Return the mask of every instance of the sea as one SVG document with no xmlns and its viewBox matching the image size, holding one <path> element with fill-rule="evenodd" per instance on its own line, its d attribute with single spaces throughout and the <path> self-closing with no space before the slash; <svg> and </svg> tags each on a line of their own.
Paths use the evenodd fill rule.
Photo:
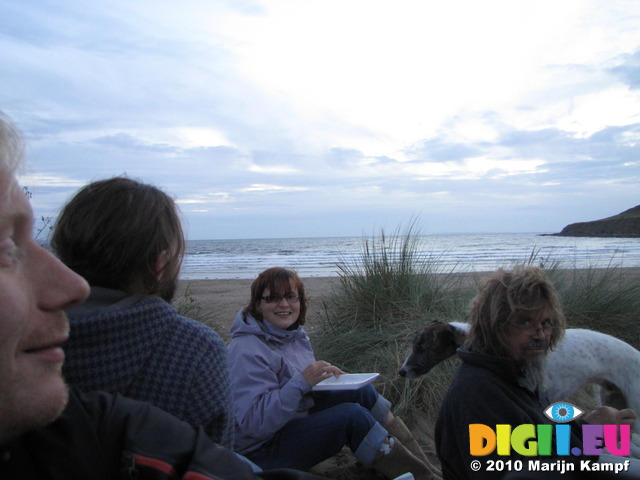
<svg viewBox="0 0 640 480">
<path fill-rule="evenodd" d="M 538 233 L 455 234 L 421 235 L 413 238 L 416 257 L 433 263 L 435 271 L 443 273 L 486 272 L 502 267 L 511 268 L 517 264 L 528 262 L 533 256 L 535 264 L 546 266 L 556 263 L 565 268 L 640 267 L 640 238 L 599 238 L 551 236 Z M 357 267 L 366 247 L 379 249 L 383 241 L 381 237 L 351 237 L 212 240 L 188 240 L 180 278 L 186 280 L 209 279 L 252 279 L 268 267 L 279 266 L 296 270 L 301 277 L 323 277 L 340 276 L 340 266 Z M 384 245 L 400 245 L 405 238 L 384 238 Z"/>
</svg>

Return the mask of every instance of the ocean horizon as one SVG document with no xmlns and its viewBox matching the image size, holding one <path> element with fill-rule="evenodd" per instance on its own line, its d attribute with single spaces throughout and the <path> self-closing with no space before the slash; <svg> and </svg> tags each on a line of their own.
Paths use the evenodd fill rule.
<svg viewBox="0 0 640 480">
<path fill-rule="evenodd" d="M 640 238 L 620 238 L 562 237 L 539 233 L 498 233 L 494 234 L 438 234 L 417 236 L 417 257 L 433 263 L 435 270 L 443 273 L 458 272 L 478 272 L 491 271 L 501 267 L 510 268 L 517 264 L 527 262 L 534 254 L 536 264 L 549 265 L 556 261 L 564 268 L 640 267 Z M 355 266 L 362 253 L 365 242 L 379 244 L 380 237 L 353 236 L 349 237 L 332 237 L 208 240 L 188 240 L 180 276 L 181 280 L 218 279 L 252 279 L 268 267 L 279 266 L 296 270 L 301 277 L 325 277 L 338 276 L 340 272 L 338 265 Z M 387 245 L 392 237 L 387 236 Z"/>
</svg>

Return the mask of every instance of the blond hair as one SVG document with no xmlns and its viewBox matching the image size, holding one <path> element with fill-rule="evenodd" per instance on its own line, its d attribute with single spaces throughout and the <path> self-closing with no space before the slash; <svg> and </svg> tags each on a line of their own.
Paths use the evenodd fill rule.
<svg viewBox="0 0 640 480">
<path fill-rule="evenodd" d="M 22 166 L 24 159 L 24 142 L 21 134 L 7 115 L 0 111 L 0 172 L 14 175 L 18 169 Z"/>
</svg>

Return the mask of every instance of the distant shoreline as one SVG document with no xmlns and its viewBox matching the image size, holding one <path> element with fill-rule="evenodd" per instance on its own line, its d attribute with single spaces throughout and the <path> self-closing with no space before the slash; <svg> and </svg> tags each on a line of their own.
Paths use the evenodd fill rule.
<svg viewBox="0 0 640 480">
<path fill-rule="evenodd" d="M 622 268 L 640 267 L 640 239 L 628 238 L 573 238 L 535 234 L 504 234 L 416 235 L 412 242 L 413 256 L 418 261 L 430 264 L 435 272 L 452 273 L 483 272 L 534 260 L 547 265 L 559 263 L 561 268 L 607 267 L 614 264 Z M 384 247 L 395 255 L 400 254 L 402 244 L 407 238 L 390 236 L 384 240 L 360 237 L 293 239 L 276 239 L 197 241 L 190 244 L 185 255 L 181 271 L 181 280 L 232 279 L 253 279 L 261 270 L 278 265 L 295 269 L 303 278 L 318 277 L 332 277 L 340 275 L 340 267 L 357 267 L 363 260 L 364 250 L 375 251 Z"/>
<path fill-rule="evenodd" d="M 189 288 L 190 296 L 202 307 L 203 311 L 212 315 L 215 330 L 226 340 L 231 323 L 238 312 L 248 302 L 250 294 L 250 287 L 253 279 L 201 279 L 197 280 L 179 280 L 175 301 L 179 301 L 182 298 L 186 288 Z M 323 301 L 327 300 L 334 290 L 340 288 L 341 277 L 337 276 L 315 277 L 302 277 L 309 300 L 309 316 L 311 320 L 323 310 Z M 640 267 L 621 267 L 616 269 L 622 276 L 625 281 L 640 281 Z M 491 272 L 474 272 L 472 273 L 454 273 L 453 276 L 460 276 L 462 281 L 472 286 L 480 279 L 491 274 Z M 566 269 L 567 273 L 579 272 L 585 269 Z"/>
<path fill-rule="evenodd" d="M 607 235 L 603 234 L 599 234 L 595 235 L 591 234 L 578 235 L 574 234 L 564 234 L 560 232 L 558 233 L 542 233 L 537 235 L 542 236 L 548 236 L 568 238 L 572 237 L 579 238 L 619 238 L 623 239 L 636 238 L 640 238 L 640 234 L 631 234 L 627 235 L 615 234 Z"/>
</svg>

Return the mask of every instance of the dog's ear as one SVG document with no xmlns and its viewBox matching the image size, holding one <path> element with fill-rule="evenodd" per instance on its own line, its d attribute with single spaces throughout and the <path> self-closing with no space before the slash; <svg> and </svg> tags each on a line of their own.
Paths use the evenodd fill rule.
<svg viewBox="0 0 640 480">
<path fill-rule="evenodd" d="M 440 353 L 449 349 L 448 342 L 449 342 L 448 335 L 448 329 L 442 327 L 441 322 L 438 322 L 438 324 L 424 330 L 422 337 L 422 342 L 425 348 L 431 351 Z"/>
<path fill-rule="evenodd" d="M 454 330 L 447 329 L 445 336 L 446 338 L 446 344 L 450 347 L 457 347 L 456 337 L 455 332 Z"/>
<path fill-rule="evenodd" d="M 462 330 L 452 327 L 453 339 L 454 344 L 455 342 L 456 348 L 461 346 L 466 342 L 468 334 Z"/>
<path fill-rule="evenodd" d="M 439 340 L 437 343 L 441 352 L 445 351 L 448 352 L 455 352 L 459 345 L 456 338 L 455 330 L 451 328 L 447 328 L 439 331 Z"/>
<path fill-rule="evenodd" d="M 441 337 L 442 329 L 437 325 L 425 329 L 422 336 L 424 342 L 428 344 L 431 347 L 436 346 L 440 344 L 442 339 Z M 438 322 L 437 320 L 433 322 Z"/>
</svg>

